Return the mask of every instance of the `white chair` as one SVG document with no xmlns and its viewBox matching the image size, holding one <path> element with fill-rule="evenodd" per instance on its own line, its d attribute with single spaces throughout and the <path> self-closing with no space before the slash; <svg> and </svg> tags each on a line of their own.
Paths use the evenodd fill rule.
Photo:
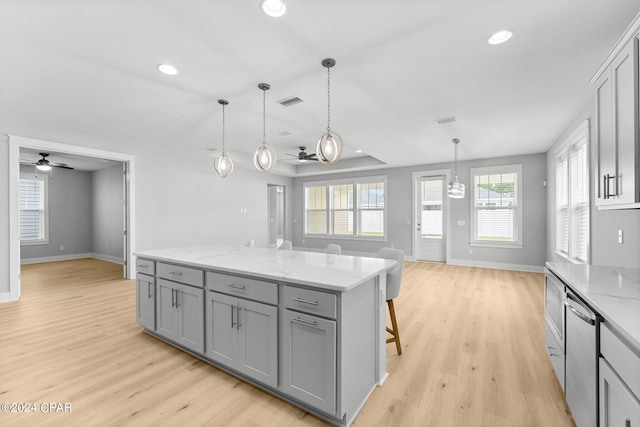
<svg viewBox="0 0 640 427">
<path fill-rule="evenodd" d="M 324 249 L 324 253 L 329 254 L 341 255 L 341 248 L 339 245 L 335 244 L 330 244 Z"/>
<path fill-rule="evenodd" d="M 280 250 L 292 250 L 292 242 L 288 240 L 284 240 L 282 244 L 277 248 Z"/>
<path fill-rule="evenodd" d="M 398 296 L 402 279 L 403 268 L 404 264 L 404 253 L 401 249 L 387 248 L 383 248 L 377 253 L 377 257 L 387 259 L 396 260 L 397 264 L 391 269 L 387 271 L 386 286 L 386 295 L 392 326 L 392 328 L 387 327 L 386 331 L 393 336 L 387 339 L 387 343 L 395 342 L 398 355 L 402 355 L 402 350 L 393 301 L 394 298 Z"/>
</svg>

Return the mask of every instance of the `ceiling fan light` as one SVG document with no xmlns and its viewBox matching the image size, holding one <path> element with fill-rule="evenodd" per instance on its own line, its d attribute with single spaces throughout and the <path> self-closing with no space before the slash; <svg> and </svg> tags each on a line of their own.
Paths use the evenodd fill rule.
<svg viewBox="0 0 640 427">
<path fill-rule="evenodd" d="M 448 197 L 453 198 L 460 199 L 464 198 L 465 192 L 465 185 L 459 182 L 457 175 L 454 181 L 449 182 L 447 188 L 447 193 Z"/>
<path fill-rule="evenodd" d="M 254 165 L 256 169 L 262 172 L 267 172 L 271 170 L 274 166 L 277 160 L 277 156 L 276 152 L 272 148 L 265 144 L 262 144 L 256 151 L 254 157 Z"/>
<path fill-rule="evenodd" d="M 316 152 L 318 159 L 321 163 L 333 163 L 339 159 L 342 153 L 343 144 L 342 139 L 336 132 L 331 131 L 323 134 L 317 143 Z"/>
<path fill-rule="evenodd" d="M 43 162 L 38 162 L 38 164 L 36 164 L 36 168 L 41 171 L 49 171 L 51 170 L 51 166 L 47 163 Z"/>
<path fill-rule="evenodd" d="M 281 0 L 264 0 L 262 3 L 263 12 L 269 16 L 274 17 L 279 17 L 283 16 L 286 12 L 286 3 Z"/>
<path fill-rule="evenodd" d="M 513 32 L 508 30 L 500 30 L 502 31 L 498 31 L 490 36 L 488 40 L 488 43 L 492 45 L 496 45 L 501 44 L 507 41 L 513 36 Z"/>
<path fill-rule="evenodd" d="M 224 152 L 219 155 L 214 162 L 214 168 L 220 177 L 224 178 L 233 172 L 233 162 L 225 152 Z"/>
</svg>

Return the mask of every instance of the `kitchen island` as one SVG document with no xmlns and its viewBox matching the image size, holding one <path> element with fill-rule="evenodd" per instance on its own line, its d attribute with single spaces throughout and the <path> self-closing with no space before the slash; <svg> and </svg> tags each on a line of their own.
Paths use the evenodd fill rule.
<svg viewBox="0 0 640 427">
<path fill-rule="evenodd" d="M 374 258 L 256 248 L 234 248 L 218 244 L 137 252 L 137 320 L 146 332 L 306 410 L 336 425 L 346 426 L 351 424 L 375 386 L 383 383 L 386 377 L 386 271 L 395 265 L 396 261 Z"/>
</svg>

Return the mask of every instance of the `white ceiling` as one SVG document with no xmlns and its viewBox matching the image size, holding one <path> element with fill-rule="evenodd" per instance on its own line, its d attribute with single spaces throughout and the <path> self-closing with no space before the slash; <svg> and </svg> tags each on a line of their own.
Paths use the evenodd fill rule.
<svg viewBox="0 0 640 427">
<path fill-rule="evenodd" d="M 20 164 L 34 164 L 43 157 L 39 153 L 45 153 L 50 155 L 45 158 L 51 163 L 64 164 L 78 171 L 95 171 L 111 167 L 123 163 L 110 160 L 83 156 L 73 154 L 56 152 L 48 150 L 27 148 L 23 147 L 20 150 Z"/>
<path fill-rule="evenodd" d="M 545 152 L 594 95 L 589 79 L 639 10 L 638 0 L 322 0 L 288 0 L 288 13 L 280 19 L 263 15 L 259 1 L 217 0 L 198 1 L 0 0 L 0 132 L 72 144 L 87 145 L 125 152 L 141 150 L 169 150 L 203 158 L 221 147 L 221 111 L 216 99 L 226 98 L 226 145 L 232 157 L 248 159 L 262 141 L 262 94 L 256 84 L 267 81 L 273 88 L 267 92 L 267 141 L 278 150 L 282 174 L 305 174 L 303 167 L 285 166 L 286 153 L 296 154 L 301 144 L 313 152 L 317 140 L 326 127 L 327 76 L 320 60 L 331 56 L 338 62 L 331 72 L 331 128 L 341 134 L 346 145 L 344 167 L 399 166 L 450 161 L 453 155 L 452 137 L 460 138 L 460 160 Z M 506 44 L 491 47 L 486 41 L 491 32 L 505 28 L 515 31 L 515 36 Z M 168 77 L 155 70 L 159 63 L 172 63 L 180 74 Z M 292 96 L 299 96 L 304 102 L 288 108 L 275 101 Z M 456 115 L 456 123 L 437 127 L 433 120 Z M 352 159 L 365 154 L 372 158 Z"/>
</svg>

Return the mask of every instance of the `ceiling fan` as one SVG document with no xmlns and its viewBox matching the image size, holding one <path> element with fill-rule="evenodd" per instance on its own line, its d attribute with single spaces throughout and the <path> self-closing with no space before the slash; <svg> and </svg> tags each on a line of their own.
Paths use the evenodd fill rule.
<svg viewBox="0 0 640 427">
<path fill-rule="evenodd" d="M 22 163 L 35 165 L 38 170 L 43 171 L 49 171 L 53 167 L 68 169 L 73 170 L 71 169 L 75 169 L 63 163 L 53 163 L 46 159 L 49 155 L 49 153 L 38 153 L 42 158 L 36 161 L 37 162 L 23 161 Z"/>
<path fill-rule="evenodd" d="M 306 146 L 301 146 L 299 147 L 300 151 L 297 155 L 286 153 L 284 153 L 288 155 L 296 158 L 296 160 L 300 163 L 304 163 L 308 161 L 318 161 L 318 159 L 316 155 L 316 153 L 307 154 L 305 150 L 306 150 Z"/>
</svg>

